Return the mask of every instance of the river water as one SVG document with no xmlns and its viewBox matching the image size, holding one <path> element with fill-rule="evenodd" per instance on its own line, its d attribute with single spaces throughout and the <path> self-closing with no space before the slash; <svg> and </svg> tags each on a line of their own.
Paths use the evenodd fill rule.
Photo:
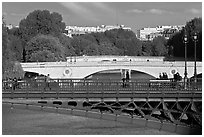
<svg viewBox="0 0 204 137">
<path fill-rule="evenodd" d="M 12 109 L 6 105 L 2 104 L 2 134 L 5 135 L 172 135 L 175 133 L 166 132 L 148 128 L 144 127 L 140 127 L 136 125 L 131 125 L 110 121 L 100 120 L 94 119 L 75 116 L 58 114 L 54 113 L 50 113 L 39 111 L 26 110 L 20 109 Z"/>
<path fill-rule="evenodd" d="M 117 79 L 121 80 L 123 76 L 121 75 L 123 75 L 129 70 L 124 70 L 124 74 L 120 74 L 123 73 L 119 70 L 114 70 L 110 71 L 110 70 L 108 71 L 104 71 L 96 73 L 88 77 L 88 78 L 95 79 Z M 128 74 L 130 74 L 130 78 L 133 79 L 138 80 L 143 79 L 141 80 L 147 79 L 145 80 L 150 79 L 154 79 L 156 78 L 152 76 L 142 72 L 136 71 L 132 71 Z"/>
</svg>

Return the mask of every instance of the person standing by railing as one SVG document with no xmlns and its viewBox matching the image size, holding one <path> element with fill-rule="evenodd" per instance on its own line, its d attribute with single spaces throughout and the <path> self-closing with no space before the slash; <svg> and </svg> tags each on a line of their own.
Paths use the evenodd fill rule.
<svg viewBox="0 0 204 137">
<path fill-rule="evenodd" d="M 160 72 L 159 74 L 159 79 L 162 79 L 163 78 Z"/>
<path fill-rule="evenodd" d="M 16 76 L 13 80 L 13 85 L 12 83 L 13 90 L 16 90 L 18 83 Z"/>
<path fill-rule="evenodd" d="M 174 77 L 175 87 L 178 88 L 182 85 L 179 84 L 182 84 L 178 82 L 182 80 L 182 78 L 178 72 L 175 74 L 174 73 Z"/>
<path fill-rule="evenodd" d="M 50 83 L 50 75 L 48 74 L 45 78 L 45 91 L 47 87 L 48 88 L 51 90 Z"/>
<path fill-rule="evenodd" d="M 122 87 L 125 88 L 126 83 L 125 85 L 126 78 L 124 69 L 123 71 L 122 69 L 121 75 L 122 73 L 121 77 L 122 75 Z"/>
<path fill-rule="evenodd" d="M 129 86 L 129 79 L 130 81 L 129 73 L 130 72 L 126 71 L 126 86 Z"/>
</svg>

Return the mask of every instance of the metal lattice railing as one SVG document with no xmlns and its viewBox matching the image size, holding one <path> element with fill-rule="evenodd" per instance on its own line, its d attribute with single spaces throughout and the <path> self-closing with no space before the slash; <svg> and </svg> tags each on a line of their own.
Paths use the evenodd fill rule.
<svg viewBox="0 0 204 137">
<path fill-rule="evenodd" d="M 69 91 L 70 90 L 80 91 L 80 90 L 84 91 L 88 90 L 91 91 L 95 91 L 99 90 L 108 91 L 124 90 L 133 91 L 153 91 L 157 90 L 168 91 L 174 91 L 178 90 L 183 91 L 189 91 L 193 90 L 200 91 L 202 90 L 202 82 L 199 80 L 198 82 L 190 81 L 186 82 L 187 87 L 184 87 L 184 82 L 178 82 L 167 80 L 169 81 L 158 80 L 154 80 L 136 81 L 132 80 L 128 82 L 123 82 L 119 80 L 105 80 L 101 81 L 97 80 L 91 80 L 71 79 L 53 79 L 49 81 L 51 82 L 45 82 L 44 80 L 22 81 L 17 82 L 9 81 L 3 81 L 2 88 L 3 86 L 3 91 L 8 91 L 12 89 L 15 90 L 22 90 L 20 91 L 27 90 L 34 91 L 45 90 L 43 89 L 48 88 L 51 90 Z"/>
<path fill-rule="evenodd" d="M 184 97 L 191 98 L 201 98 L 202 94 L 202 82 L 198 80 L 196 83 L 193 81 L 189 81 L 185 84 L 188 86 L 184 87 L 184 82 L 164 81 L 160 80 L 138 81 L 130 80 L 132 81 L 125 82 L 113 80 L 112 81 L 108 80 L 100 81 L 73 79 L 55 79 L 48 82 L 46 82 L 43 80 L 25 81 L 17 82 L 3 81 L 2 88 L 3 86 L 3 97 L 27 97 L 25 98 L 34 97 L 57 97 L 55 98 L 62 97 L 98 97 L 102 98 L 107 97 L 124 97 L 122 96 L 131 97 L 143 97 L 143 98 L 147 97 L 170 98 L 168 97 L 174 98 L 178 97 L 180 98 Z"/>
</svg>

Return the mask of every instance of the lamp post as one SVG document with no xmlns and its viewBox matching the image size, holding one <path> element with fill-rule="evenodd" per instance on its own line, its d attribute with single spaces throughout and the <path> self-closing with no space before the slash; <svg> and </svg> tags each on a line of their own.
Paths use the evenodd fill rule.
<svg viewBox="0 0 204 137">
<path fill-rule="evenodd" d="M 194 49 L 194 81 L 196 84 L 197 80 L 197 75 L 196 62 L 196 47 L 197 37 L 197 33 L 195 32 L 193 36 L 194 44 L 195 44 Z"/>
<path fill-rule="evenodd" d="M 186 85 L 187 79 L 187 42 L 188 40 L 186 32 L 185 33 L 184 37 L 185 51 L 185 65 L 184 78 L 184 87 L 186 90 L 187 87 L 187 83 Z"/>
</svg>

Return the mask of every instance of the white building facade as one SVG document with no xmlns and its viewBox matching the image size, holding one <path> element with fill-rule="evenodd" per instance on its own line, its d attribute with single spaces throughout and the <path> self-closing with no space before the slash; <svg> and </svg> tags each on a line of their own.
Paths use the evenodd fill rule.
<svg viewBox="0 0 204 137">
<path fill-rule="evenodd" d="M 151 27 L 143 28 L 139 30 L 137 30 L 137 38 L 141 40 L 150 40 L 150 41 L 154 39 L 154 38 L 159 36 L 163 36 L 167 39 L 169 39 L 169 38 L 173 33 L 178 32 L 185 26 L 183 25 L 180 25 L 176 26 L 159 26 L 152 28 Z"/>
<path fill-rule="evenodd" d="M 104 31 L 115 29 L 120 29 L 131 30 L 131 28 L 130 27 L 126 27 L 123 25 L 103 25 L 99 26 L 84 26 L 86 27 L 80 26 L 66 26 L 65 31 L 65 33 L 64 34 L 70 37 L 72 37 L 74 35 L 81 35 L 89 33 L 106 32 Z"/>
</svg>

